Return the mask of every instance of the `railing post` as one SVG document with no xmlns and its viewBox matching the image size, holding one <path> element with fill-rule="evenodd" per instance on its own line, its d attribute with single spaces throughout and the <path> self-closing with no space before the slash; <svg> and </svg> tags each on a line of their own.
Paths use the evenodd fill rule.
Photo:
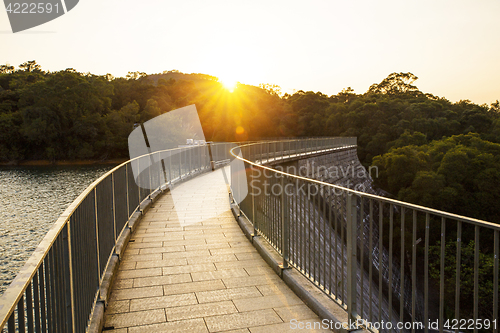
<svg viewBox="0 0 500 333">
<path fill-rule="evenodd" d="M 281 180 L 281 227 L 282 231 L 281 235 L 282 237 L 281 241 L 281 245 L 283 260 L 282 268 L 288 268 L 289 254 L 289 227 L 287 215 L 287 209 L 286 205 L 287 201 L 285 190 L 285 180 L 284 182 L 285 176 L 280 174 Z"/>
<path fill-rule="evenodd" d="M 356 321 L 356 304 L 357 294 L 356 290 L 357 280 L 357 261 L 356 257 L 357 247 L 357 198 L 347 192 L 347 214 L 346 219 L 347 235 L 346 239 L 347 245 L 347 308 L 349 319 Z"/>
<path fill-rule="evenodd" d="M 254 168 L 255 167 L 251 166 L 251 175 L 250 184 L 251 194 L 252 214 L 253 233 L 254 237 L 257 236 L 257 230 L 258 228 L 256 224 L 255 211 L 255 197 L 253 181 L 254 181 Z"/>
<path fill-rule="evenodd" d="M 179 179 L 182 180 L 182 153 L 184 148 L 181 148 L 179 152 Z"/>
<path fill-rule="evenodd" d="M 66 284 L 66 288 L 65 292 L 66 296 L 66 303 L 67 323 L 66 323 L 68 331 L 76 332 L 75 319 L 75 300 L 73 280 L 73 267 L 72 262 L 71 239 L 71 231 L 69 219 L 63 232 L 63 250 L 64 262 L 66 267 L 64 267 L 64 276 Z"/>
</svg>

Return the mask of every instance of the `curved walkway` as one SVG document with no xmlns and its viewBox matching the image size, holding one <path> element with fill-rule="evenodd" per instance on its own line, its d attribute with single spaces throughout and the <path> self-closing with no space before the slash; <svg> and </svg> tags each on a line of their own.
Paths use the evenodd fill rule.
<svg viewBox="0 0 500 333">
<path fill-rule="evenodd" d="M 109 304 L 106 310 L 104 329 L 108 332 L 125 333 L 148 332 L 260 332 L 320 332 L 324 330 L 299 330 L 291 328 L 290 321 L 294 319 L 306 325 L 321 321 L 285 284 L 264 261 L 244 235 L 230 211 L 227 188 L 223 175 L 223 169 L 199 176 L 180 185 L 159 199 L 150 209 L 140 222 L 129 243 L 115 280 Z"/>
</svg>

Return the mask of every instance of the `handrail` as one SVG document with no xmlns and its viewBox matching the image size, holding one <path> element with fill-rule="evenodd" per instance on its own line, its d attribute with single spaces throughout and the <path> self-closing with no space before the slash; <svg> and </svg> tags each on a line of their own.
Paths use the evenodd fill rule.
<svg viewBox="0 0 500 333">
<path fill-rule="evenodd" d="M 428 319 L 439 320 L 437 328 L 442 331 L 447 320 L 445 313 L 454 312 L 456 320 L 463 318 L 486 319 L 497 324 L 493 331 L 498 333 L 498 298 L 500 225 L 367 193 L 274 169 L 263 164 L 285 162 L 297 157 L 314 159 L 314 152 L 333 153 L 334 149 L 355 150 L 356 144 L 348 143 L 341 144 L 329 137 L 327 147 L 323 141 L 313 140 L 308 148 L 280 143 L 282 150 L 277 153 L 269 143 L 252 143 L 233 148 L 230 153 L 245 164 L 246 183 L 237 180 L 239 170 L 232 171 L 232 192 L 237 194 L 247 185 L 249 194 L 239 205 L 240 211 L 254 224 L 254 235 L 261 235 L 283 256 L 283 267 L 293 266 L 331 298 L 345 308 L 352 320 L 362 319 L 367 323 L 392 322 L 394 329 L 364 325 L 373 331 L 415 331 L 415 327 L 396 329 L 398 322 L 421 321 L 423 331 L 429 332 Z M 489 314 L 484 312 L 484 300 L 480 300 L 479 284 L 487 277 L 479 276 L 479 267 L 485 261 L 492 263 L 491 278 L 493 282 L 492 297 L 487 303 L 494 310 Z M 463 277 L 473 284 L 474 290 L 470 296 L 460 287 Z M 468 244 L 473 247 L 473 267 L 467 267 L 465 256 Z M 455 283 L 453 296 L 444 290 L 444 285 Z M 472 306 L 463 305 L 466 295 L 473 301 Z M 439 294 L 439 301 L 432 304 L 433 293 Z M 268 188 L 280 188 L 275 191 L 265 191 L 264 181 Z M 430 262 L 430 256 L 438 258 L 438 264 Z M 455 255 L 449 253 L 450 246 L 455 246 Z M 473 270 L 473 277 L 467 275 L 466 268 Z M 444 304 L 452 299 L 456 303 L 451 305 Z M 437 290 L 432 286 L 431 280 L 439 286 Z M 303 194 L 299 188 L 306 188 L 308 192 Z M 450 265 L 456 272 L 447 272 Z M 428 308 L 434 309 L 439 314 L 435 315 Z M 423 239 L 425 243 L 424 247 L 418 245 Z M 420 264 L 425 268 L 416 272 Z"/>
<path fill-rule="evenodd" d="M 0 333 L 6 328 L 8 332 L 41 331 L 49 330 L 60 332 L 85 332 L 94 307 L 100 297 L 99 292 L 105 271 L 112 256 L 116 254 L 116 246 L 123 231 L 129 227 L 129 221 L 145 201 L 166 186 L 172 186 L 187 176 L 211 170 L 210 160 L 207 145 L 164 150 L 136 157 L 117 166 L 100 177 L 87 187 L 59 217 L 32 254 L 11 284 L 0 297 Z M 229 146 L 225 143 L 211 145 L 216 151 L 222 149 L 213 158 L 216 162 L 229 157 Z M 147 165 L 140 174 L 133 175 L 132 163 Z"/>
</svg>

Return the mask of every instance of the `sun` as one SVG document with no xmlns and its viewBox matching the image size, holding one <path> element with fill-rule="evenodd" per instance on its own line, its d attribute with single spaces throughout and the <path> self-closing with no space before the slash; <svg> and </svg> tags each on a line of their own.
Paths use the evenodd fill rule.
<svg viewBox="0 0 500 333">
<path fill-rule="evenodd" d="M 230 92 L 232 92 L 236 89 L 238 82 L 235 78 L 228 76 L 219 76 L 219 82 L 221 82 L 225 89 L 226 89 Z"/>
</svg>

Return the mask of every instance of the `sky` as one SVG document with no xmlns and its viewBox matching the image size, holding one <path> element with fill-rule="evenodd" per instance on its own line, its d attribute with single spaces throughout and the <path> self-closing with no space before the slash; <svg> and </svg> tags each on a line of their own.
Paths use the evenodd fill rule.
<svg viewBox="0 0 500 333">
<path fill-rule="evenodd" d="M 308 1 L 282 0 L 224 0 L 142 1 L 120 0 L 81 0 L 75 8 L 55 20 L 31 29 L 13 34 L 4 8 L 0 8 L 0 64 L 18 65 L 29 60 L 36 60 L 44 70 L 56 71 L 71 68 L 84 72 L 125 76 L 128 71 L 139 71 L 151 74 L 175 69 L 185 73 L 203 73 L 217 76 L 224 80 L 256 85 L 266 83 L 279 85 L 285 93 L 296 90 L 319 91 L 328 95 L 336 94 L 346 87 L 351 87 L 359 94 L 366 92 L 371 84 L 378 83 L 393 72 L 411 72 L 420 78 L 414 83 L 421 91 L 456 101 L 468 99 L 479 104 L 489 104 L 500 98 L 500 0 L 312 0 Z"/>
</svg>

